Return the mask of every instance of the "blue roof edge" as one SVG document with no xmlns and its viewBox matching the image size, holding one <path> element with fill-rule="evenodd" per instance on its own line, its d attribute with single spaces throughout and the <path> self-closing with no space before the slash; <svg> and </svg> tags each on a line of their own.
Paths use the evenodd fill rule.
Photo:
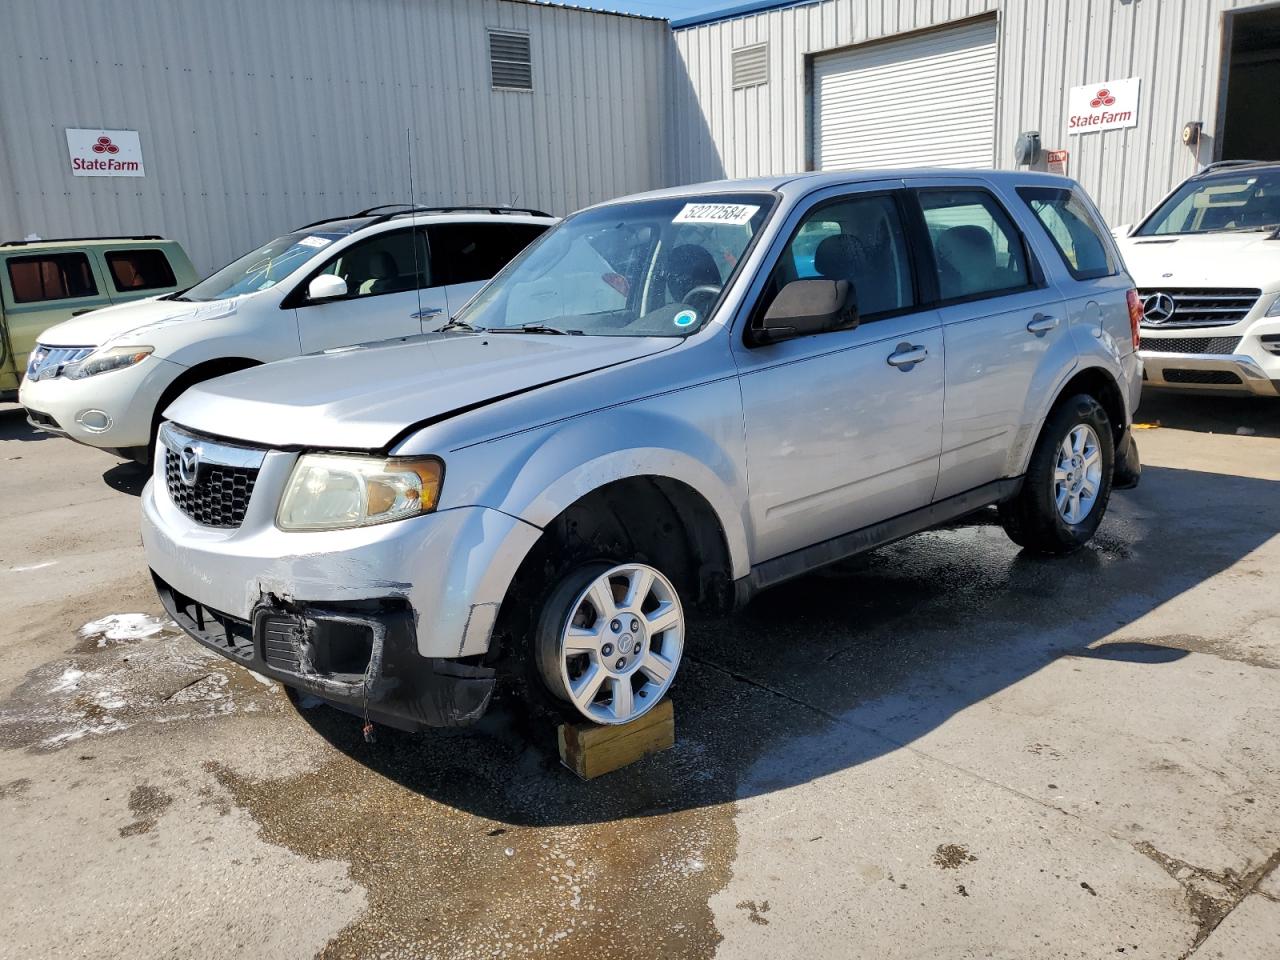
<svg viewBox="0 0 1280 960">
<path fill-rule="evenodd" d="M 671 28 L 678 29 L 703 25 L 781 8 L 816 4 L 823 0 L 754 0 L 718 10 L 669 21 Z"/>
</svg>

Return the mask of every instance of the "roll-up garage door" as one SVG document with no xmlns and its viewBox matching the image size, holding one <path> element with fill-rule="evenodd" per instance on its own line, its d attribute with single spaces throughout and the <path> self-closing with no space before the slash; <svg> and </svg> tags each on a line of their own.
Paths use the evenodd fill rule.
<svg viewBox="0 0 1280 960">
<path fill-rule="evenodd" d="M 816 169 L 918 166 L 992 167 L 994 160 L 997 45 L 996 22 L 991 19 L 872 44 L 857 49 L 815 57 L 813 68 L 813 156 Z"/>
</svg>

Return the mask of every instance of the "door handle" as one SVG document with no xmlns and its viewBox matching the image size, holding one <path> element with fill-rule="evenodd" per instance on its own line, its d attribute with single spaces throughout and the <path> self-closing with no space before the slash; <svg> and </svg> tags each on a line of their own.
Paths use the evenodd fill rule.
<svg viewBox="0 0 1280 960">
<path fill-rule="evenodd" d="M 887 359 L 889 365 L 907 370 L 911 369 L 914 365 L 924 360 L 928 355 L 927 350 L 924 346 L 901 343 Z"/>
<path fill-rule="evenodd" d="M 1037 335 L 1045 333 L 1057 327 L 1060 321 L 1055 317 L 1040 313 L 1036 313 L 1026 327 L 1029 332 Z"/>
<path fill-rule="evenodd" d="M 420 319 L 420 320 L 435 316 L 443 312 L 443 308 L 429 307 L 410 314 L 411 318 Z"/>
</svg>

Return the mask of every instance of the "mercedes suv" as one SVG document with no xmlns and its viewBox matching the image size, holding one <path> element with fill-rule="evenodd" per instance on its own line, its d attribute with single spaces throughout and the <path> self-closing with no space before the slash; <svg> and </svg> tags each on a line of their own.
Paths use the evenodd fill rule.
<svg viewBox="0 0 1280 960">
<path fill-rule="evenodd" d="M 1113 489 L 1136 484 L 1140 467 L 1129 427 L 1141 388 L 1136 291 L 1096 210 L 1074 181 L 1039 173 L 910 171 L 802 175 L 691 186 L 607 202 L 574 214 L 529 246 L 444 328 L 407 342 L 280 361 L 195 386 L 167 410 L 153 475 L 143 495 L 145 551 L 164 607 L 190 635 L 224 656 L 372 720 L 409 728 L 475 721 L 499 684 L 592 723 L 622 724 L 647 712 L 671 689 L 691 636 L 691 610 L 739 605 L 755 592 L 847 556 L 995 504 L 1007 534 L 1027 550 L 1056 555 L 1079 548 L 1097 531 Z"/>
<path fill-rule="evenodd" d="M 1138 284 L 1145 311 L 1141 334 L 1141 350 L 1149 385 L 1160 388 L 1236 393 L 1270 397 L 1280 396 L 1280 162 L 1264 163 L 1225 161 L 1190 178 L 1168 195 L 1135 229 L 1118 228 L 1122 253 Z"/>
</svg>

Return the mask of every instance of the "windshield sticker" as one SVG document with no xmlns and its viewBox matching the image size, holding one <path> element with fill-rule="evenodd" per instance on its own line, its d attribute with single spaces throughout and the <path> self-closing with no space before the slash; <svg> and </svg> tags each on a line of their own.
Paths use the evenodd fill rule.
<svg viewBox="0 0 1280 960">
<path fill-rule="evenodd" d="M 331 239 L 317 236 L 308 236 L 298 240 L 298 245 L 316 248 L 321 248 L 331 243 Z"/>
<path fill-rule="evenodd" d="M 688 203 L 671 222 L 680 223 L 746 225 L 760 209 L 759 205 L 724 203 Z"/>
<path fill-rule="evenodd" d="M 697 316 L 696 312 L 690 309 L 685 309 L 677 313 L 673 319 L 675 325 L 682 328 L 694 325 L 697 321 Z"/>
</svg>

